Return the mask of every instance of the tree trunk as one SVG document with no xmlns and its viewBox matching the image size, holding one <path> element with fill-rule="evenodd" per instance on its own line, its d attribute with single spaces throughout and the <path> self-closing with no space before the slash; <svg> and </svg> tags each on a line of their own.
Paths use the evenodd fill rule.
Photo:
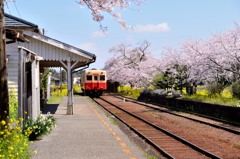
<svg viewBox="0 0 240 159">
<path fill-rule="evenodd" d="M 0 0 L 0 42 L 1 40 L 0 47 L 0 120 L 5 120 L 5 122 L 8 118 L 6 117 L 9 116 L 9 105 L 8 88 L 7 73 L 6 56 L 6 52 L 5 47 L 6 43 L 5 42 L 6 36 L 4 26 L 5 26 L 4 9 L 4 0 Z"/>
<path fill-rule="evenodd" d="M 194 95 L 192 94 L 196 94 L 197 89 L 196 91 L 197 85 L 194 83 L 196 82 L 191 82 L 187 85 L 189 86 L 186 86 L 186 87 L 187 94 Z"/>
</svg>

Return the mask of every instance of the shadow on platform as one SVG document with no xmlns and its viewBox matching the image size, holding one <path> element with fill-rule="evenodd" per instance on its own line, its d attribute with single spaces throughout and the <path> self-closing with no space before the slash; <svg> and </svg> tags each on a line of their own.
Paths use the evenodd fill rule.
<svg viewBox="0 0 240 159">
<path fill-rule="evenodd" d="M 49 112 L 51 114 L 55 114 L 59 105 L 60 104 L 47 104 L 41 109 L 42 113 L 43 114 L 47 114 Z"/>
</svg>

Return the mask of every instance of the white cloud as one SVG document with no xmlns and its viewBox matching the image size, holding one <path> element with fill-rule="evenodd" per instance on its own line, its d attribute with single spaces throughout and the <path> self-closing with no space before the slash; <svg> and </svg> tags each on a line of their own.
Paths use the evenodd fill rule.
<svg viewBox="0 0 240 159">
<path fill-rule="evenodd" d="M 133 30 L 136 32 L 166 32 L 170 30 L 170 29 L 167 23 L 163 23 L 159 24 L 154 24 L 140 25 L 136 25 Z"/>
<path fill-rule="evenodd" d="M 106 35 L 107 34 L 101 31 L 96 31 L 92 33 L 89 35 L 93 38 L 105 37 Z"/>
</svg>

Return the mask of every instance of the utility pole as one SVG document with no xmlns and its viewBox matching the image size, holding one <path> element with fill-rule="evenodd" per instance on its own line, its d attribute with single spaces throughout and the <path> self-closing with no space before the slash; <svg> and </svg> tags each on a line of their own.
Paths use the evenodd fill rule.
<svg viewBox="0 0 240 159">
<path fill-rule="evenodd" d="M 4 120 L 7 121 L 9 114 L 9 103 L 8 88 L 7 73 L 6 54 L 6 40 L 5 27 L 4 8 L 4 0 L 0 0 L 0 121 Z"/>
</svg>

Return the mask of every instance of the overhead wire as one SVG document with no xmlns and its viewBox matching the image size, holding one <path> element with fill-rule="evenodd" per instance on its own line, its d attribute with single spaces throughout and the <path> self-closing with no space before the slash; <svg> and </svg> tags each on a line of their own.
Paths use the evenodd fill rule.
<svg viewBox="0 0 240 159">
<path fill-rule="evenodd" d="M 16 4 L 16 0 L 13 0 L 14 5 L 17 12 L 20 18 L 21 18 L 21 16 Z"/>
<path fill-rule="evenodd" d="M 5 5 L 7 8 L 9 12 L 9 14 L 11 14 L 10 7 L 9 9 L 8 3 L 9 2 L 5 1 Z"/>
<path fill-rule="evenodd" d="M 10 15 L 12 15 L 9 5 L 10 2 L 13 2 L 15 8 L 17 12 L 19 17 L 21 18 L 21 16 L 16 3 L 16 0 L 13 0 L 9 2 L 7 1 L 5 1 L 5 5 Z"/>
</svg>

